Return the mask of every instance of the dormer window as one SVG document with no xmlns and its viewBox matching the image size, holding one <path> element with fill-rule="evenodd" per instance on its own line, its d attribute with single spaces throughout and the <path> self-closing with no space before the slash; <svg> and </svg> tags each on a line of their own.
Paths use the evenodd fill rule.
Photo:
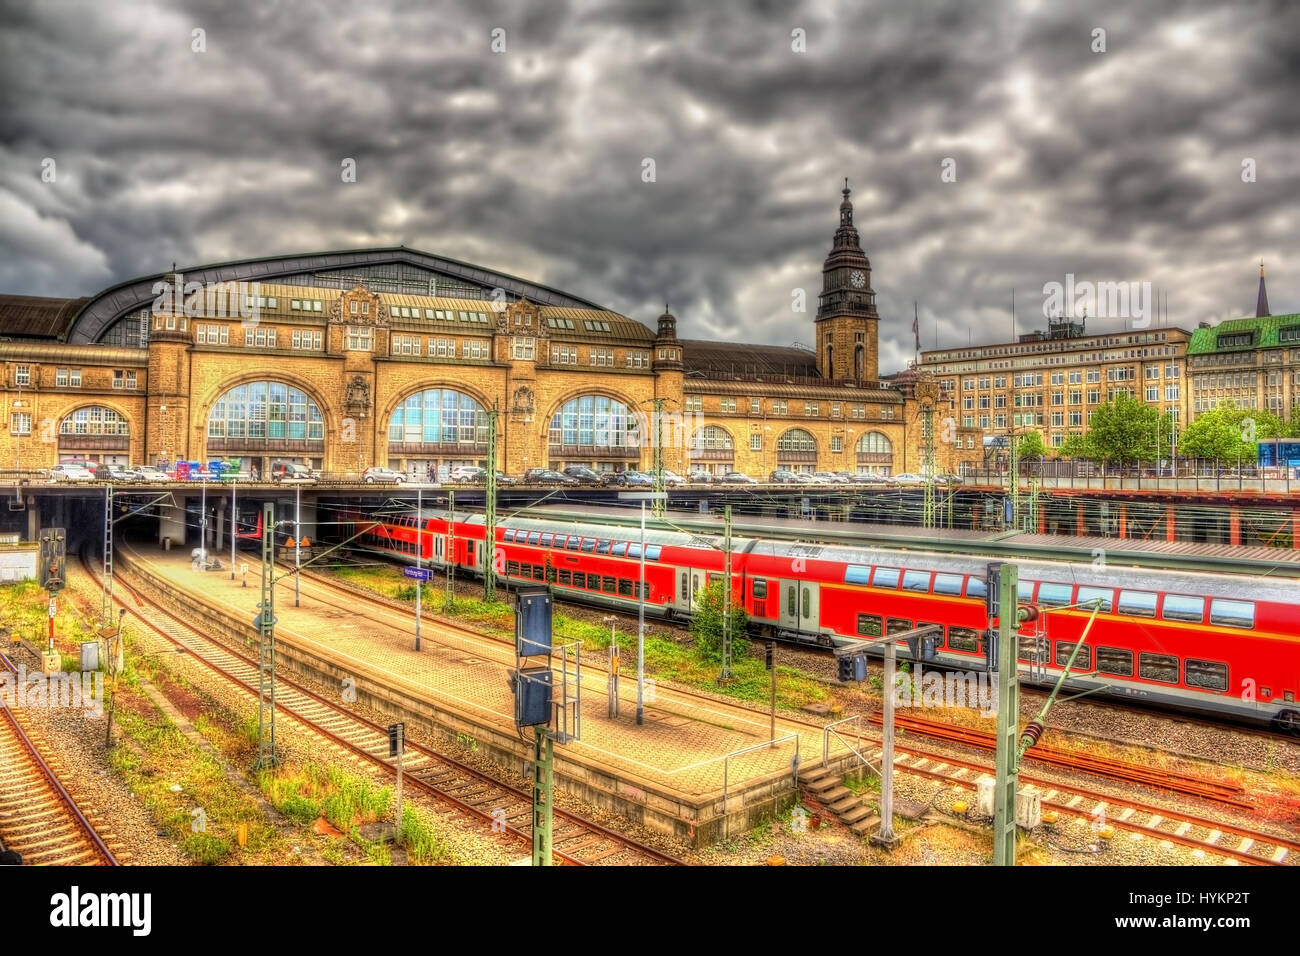
<svg viewBox="0 0 1300 956">
<path fill-rule="evenodd" d="M 350 302 L 350 313 L 354 315 L 358 314 L 359 310 L 359 303 L 354 300 Z"/>
</svg>

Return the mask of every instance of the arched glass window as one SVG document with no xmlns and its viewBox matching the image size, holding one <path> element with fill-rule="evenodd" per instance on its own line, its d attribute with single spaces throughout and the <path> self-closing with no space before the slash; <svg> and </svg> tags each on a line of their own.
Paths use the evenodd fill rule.
<svg viewBox="0 0 1300 956">
<path fill-rule="evenodd" d="M 692 440 L 692 447 L 699 449 L 735 451 L 732 436 L 722 427 L 715 425 L 707 425 L 697 431 Z"/>
<path fill-rule="evenodd" d="M 324 421 L 319 407 L 301 391 L 282 382 L 260 381 L 237 386 L 225 393 L 215 402 L 209 417 L 207 434 L 209 438 L 242 440 L 256 442 L 296 439 L 324 440 Z"/>
<path fill-rule="evenodd" d="M 394 411 L 389 424 L 389 441 L 407 443 L 469 443 L 486 444 L 488 428 L 486 411 L 480 403 L 469 395 L 450 389 L 430 389 L 410 395 Z"/>
<path fill-rule="evenodd" d="M 812 435 L 805 430 L 796 428 L 785 431 L 778 440 L 778 452 L 788 452 L 807 453 L 816 452 L 817 448 L 816 442 Z"/>
<path fill-rule="evenodd" d="M 879 454 L 892 454 L 892 444 L 885 434 L 873 431 L 864 434 L 857 442 L 856 451 L 860 453 Z"/>
<path fill-rule="evenodd" d="M 554 445 L 626 449 L 639 447 L 639 424 L 637 415 L 618 400 L 602 395 L 583 395 L 564 404 L 551 420 L 549 442 Z"/>
<path fill-rule="evenodd" d="M 88 406 L 76 410 L 61 421 L 59 431 L 63 435 L 129 436 L 129 426 L 127 421 L 113 409 L 101 406 Z"/>
</svg>

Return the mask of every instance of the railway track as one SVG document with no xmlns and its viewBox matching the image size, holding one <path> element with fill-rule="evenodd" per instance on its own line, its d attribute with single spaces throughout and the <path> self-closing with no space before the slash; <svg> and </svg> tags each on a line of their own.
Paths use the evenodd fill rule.
<svg viewBox="0 0 1300 956">
<path fill-rule="evenodd" d="M 78 805 L 10 708 L 0 704 L 0 835 L 6 848 L 22 854 L 24 865 L 118 865 L 118 860 L 86 813 Z M 0 654 L 0 666 L 12 674 L 17 674 L 17 668 L 7 656 Z"/>
<path fill-rule="evenodd" d="M 532 793 L 504 783 L 460 761 L 408 739 L 403 760 L 405 783 L 469 817 L 487 823 L 490 830 L 510 836 L 532 849 Z M 388 757 L 387 728 L 345 710 L 325 698 L 279 674 L 276 679 L 276 711 L 329 743 L 336 750 L 393 773 Z M 256 661 L 200 633 L 164 604 L 130 583 L 119 570 L 114 577 L 115 584 L 131 594 L 133 615 L 174 646 L 193 654 L 200 663 L 256 700 L 259 676 Z M 680 865 L 681 861 L 608 828 L 555 807 L 552 840 L 554 856 L 565 865 Z M 82 555 L 83 567 L 92 580 L 98 581 L 97 572 Z"/>
</svg>

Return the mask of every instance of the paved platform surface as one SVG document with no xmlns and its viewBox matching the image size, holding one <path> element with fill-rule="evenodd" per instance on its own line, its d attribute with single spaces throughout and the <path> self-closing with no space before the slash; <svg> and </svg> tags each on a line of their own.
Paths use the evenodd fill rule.
<svg viewBox="0 0 1300 956">
<path fill-rule="evenodd" d="M 619 683 L 620 717 L 608 718 L 608 681 L 603 652 L 582 671 L 581 738 L 556 748 L 557 760 L 572 759 L 606 769 L 629 786 L 643 781 L 687 797 L 714 794 L 741 788 L 746 782 L 789 770 L 797 748 L 802 763 L 821 760 L 822 736 L 820 728 L 777 718 L 777 747 L 771 747 L 769 714 L 656 687 L 647 691 L 643 725 L 636 725 L 635 634 L 621 635 L 623 676 Z M 277 637 L 317 648 L 345 666 L 349 659 L 364 662 L 399 681 L 418 685 L 430 700 L 478 721 L 513 729 L 513 698 L 506 673 L 515 666 L 513 646 L 487 636 L 470 634 L 426 617 L 422 626 L 422 651 L 414 651 L 414 613 L 358 603 L 305 577 L 300 581 L 301 605 L 294 607 L 294 580 L 290 573 L 276 587 Z M 126 550 L 180 589 L 200 593 L 206 600 L 252 622 L 260 599 L 259 564 L 250 559 L 247 588 L 228 571 L 194 571 L 186 551 L 165 552 L 135 544 Z M 552 660 L 557 700 L 562 674 L 558 652 Z M 572 686 L 576 678 L 571 656 L 568 675 Z"/>
</svg>

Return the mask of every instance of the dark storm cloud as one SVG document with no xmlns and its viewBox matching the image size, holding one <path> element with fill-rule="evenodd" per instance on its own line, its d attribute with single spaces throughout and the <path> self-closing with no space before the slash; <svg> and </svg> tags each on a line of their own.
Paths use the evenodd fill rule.
<svg viewBox="0 0 1300 956">
<path fill-rule="evenodd" d="M 1013 287 L 1020 330 L 1042 323 L 1043 284 L 1053 280 L 1146 281 L 1169 292 L 1170 321 L 1185 326 L 1245 312 L 1253 304 L 1256 259 L 1268 259 L 1274 309 L 1300 309 L 1295 247 L 1300 176 L 1294 138 L 1300 127 L 1300 11 L 1286 3 L 1104 5 L 1025 2 L 929 4 L 787 3 L 364 3 L 294 0 L 254 4 L 127 2 L 2 5 L 0 24 L 0 291 L 74 296 L 171 265 L 280 253 L 401 243 L 543 281 L 651 322 L 667 299 L 689 336 L 781 343 L 810 342 L 821 264 L 835 227 L 841 177 L 848 175 L 882 315 L 882 370 L 898 369 L 912 354 L 911 303 L 919 301 L 924 347 L 1006 338 Z M 358 183 L 340 182 L 343 159 L 357 160 Z M 490 52 L 492 29 L 505 29 L 506 53 Z M 206 30 L 207 52 L 191 52 L 193 29 Z M 41 182 L 43 159 L 57 162 L 57 182 Z M 943 159 L 956 161 L 957 182 L 940 181 Z M 1241 181 L 1243 159 L 1257 163 L 1258 182 Z M 808 312 L 792 312 L 793 290 L 806 290 Z M 1106 29 L 1106 53 L 1092 52 L 1093 29 Z M 807 52 L 792 51 L 793 29 L 806 31 Z M 644 159 L 655 161 L 656 182 L 641 181 Z M 1090 328 L 1117 328 L 1123 320 L 1095 319 Z"/>
</svg>

